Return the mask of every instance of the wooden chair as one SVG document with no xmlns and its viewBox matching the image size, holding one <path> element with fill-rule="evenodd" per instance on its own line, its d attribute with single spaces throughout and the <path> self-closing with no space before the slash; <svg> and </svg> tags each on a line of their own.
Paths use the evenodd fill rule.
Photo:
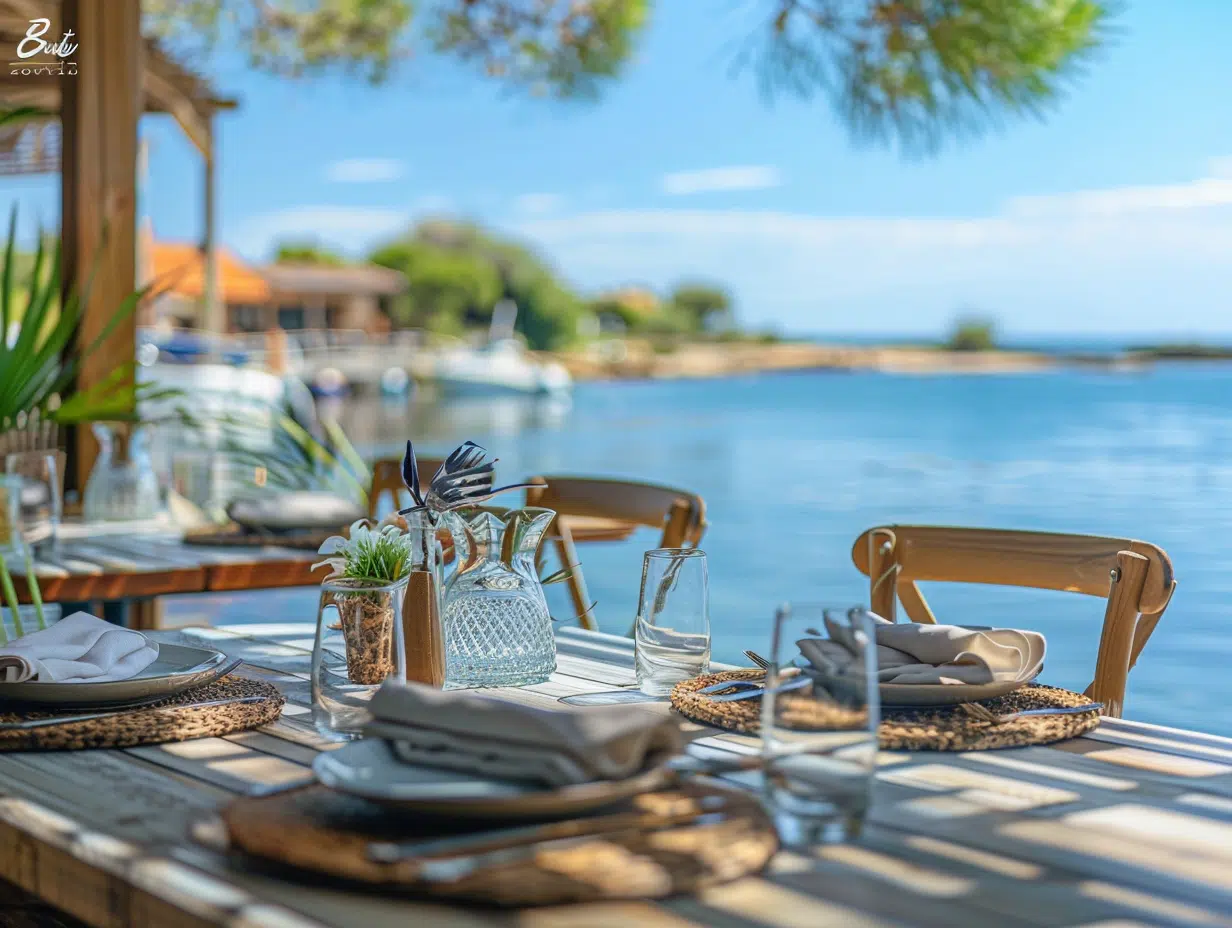
<svg viewBox="0 0 1232 928">
<path fill-rule="evenodd" d="M 401 472 L 402 458 L 385 458 L 374 461 L 371 471 L 371 479 L 368 495 L 368 511 L 370 520 L 376 521 L 381 497 L 387 492 L 391 494 L 395 511 L 409 504 L 409 494 L 403 482 Z M 443 462 L 443 459 L 422 458 L 417 460 L 421 487 L 425 489 L 427 483 Z"/>
<path fill-rule="evenodd" d="M 870 606 L 875 613 L 894 620 L 897 598 L 912 621 L 933 624 L 937 621 L 915 582 L 944 581 L 1027 587 L 1080 593 L 1107 598 L 1094 679 L 1085 692 L 1092 700 L 1105 703 L 1104 715 L 1121 717 L 1127 678 L 1168 604 L 1176 585 L 1170 560 L 1162 549 L 1146 542 L 1109 537 L 951 527 L 891 525 L 869 529 L 856 540 L 851 554 L 858 569 L 870 578 Z"/>
<path fill-rule="evenodd" d="M 658 547 L 697 547 L 706 529 L 704 501 L 699 495 L 681 489 L 646 483 L 609 479 L 562 476 L 538 476 L 528 481 L 536 485 L 527 490 L 527 505 L 552 509 L 559 515 L 553 523 L 551 538 L 563 567 L 572 568 L 572 575 L 568 581 L 571 599 L 582 627 L 594 630 L 598 626 L 590 612 L 592 605 L 577 556 L 569 519 L 599 519 L 663 529 Z"/>
</svg>

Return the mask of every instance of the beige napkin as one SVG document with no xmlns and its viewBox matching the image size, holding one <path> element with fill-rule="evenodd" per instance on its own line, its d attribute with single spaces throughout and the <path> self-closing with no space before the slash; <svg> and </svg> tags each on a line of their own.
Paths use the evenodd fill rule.
<svg viewBox="0 0 1232 928">
<path fill-rule="evenodd" d="M 120 627 L 83 612 L 76 612 L 56 622 L 46 629 L 27 634 L 0 647 L 0 682 L 49 682 L 72 683 L 117 681 L 132 678 L 157 659 L 158 647 L 139 632 Z"/>
<path fill-rule="evenodd" d="M 975 629 L 956 626 L 909 623 L 897 624 L 879 620 L 875 627 L 879 682 L 899 684 L 982 684 L 1030 679 L 1040 672 L 1045 656 L 1046 644 L 1043 636 L 1035 632 L 1011 629 Z M 850 660 L 850 655 L 838 641 L 816 638 L 797 641 L 803 656 L 817 667 L 837 660 L 842 664 Z"/>
<path fill-rule="evenodd" d="M 497 778 L 533 781 L 555 787 L 592 781 L 625 779 L 678 750 L 680 732 L 674 719 L 634 706 L 541 709 L 466 690 L 441 690 L 412 683 L 405 684 L 389 681 L 368 702 L 373 719 L 365 728 L 365 735 L 389 739 L 395 756 L 404 763 L 450 769 Z"/>
</svg>

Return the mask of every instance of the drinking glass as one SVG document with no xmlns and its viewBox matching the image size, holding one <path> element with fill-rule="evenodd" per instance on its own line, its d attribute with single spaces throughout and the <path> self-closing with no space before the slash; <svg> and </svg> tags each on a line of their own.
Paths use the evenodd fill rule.
<svg viewBox="0 0 1232 928">
<path fill-rule="evenodd" d="M 658 696 L 668 695 L 675 684 L 708 671 L 711 647 L 709 614 L 707 561 L 705 553 L 697 549 L 664 548 L 647 551 L 644 558 L 638 611 L 635 628 L 635 663 L 637 683 L 644 694 Z"/>
<path fill-rule="evenodd" d="M 62 515 L 63 452 L 39 450 L 10 453 L 5 458 L 5 471 L 22 479 L 18 507 L 22 540 L 33 552 L 53 547 Z"/>
<path fill-rule="evenodd" d="M 342 578 L 329 578 L 322 583 L 312 661 L 311 686 L 314 725 L 322 736 L 336 740 L 347 740 L 358 737 L 364 724 L 368 721 L 367 703 L 387 678 L 406 681 L 405 641 L 402 620 L 408 577 L 389 583 Z"/>
<path fill-rule="evenodd" d="M 874 623 L 867 609 L 794 604 L 780 606 L 775 616 L 761 720 L 765 796 L 784 844 L 797 847 L 849 839 L 859 834 L 868 806 L 877 753 L 877 733 L 880 715 Z"/>
</svg>

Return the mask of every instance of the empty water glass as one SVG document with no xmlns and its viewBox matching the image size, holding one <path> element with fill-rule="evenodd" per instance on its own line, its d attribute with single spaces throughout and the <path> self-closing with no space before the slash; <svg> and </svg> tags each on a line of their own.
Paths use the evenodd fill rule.
<svg viewBox="0 0 1232 928">
<path fill-rule="evenodd" d="M 64 452 L 39 450 L 9 453 L 6 457 L 4 471 L 21 478 L 22 484 L 18 496 L 18 511 L 21 529 L 21 539 L 33 552 L 53 548 L 62 516 L 63 468 Z"/>
<path fill-rule="evenodd" d="M 863 607 L 835 609 L 816 605 L 784 605 L 776 612 L 762 707 L 762 727 L 765 794 L 784 844 L 797 847 L 852 838 L 860 831 L 868 806 L 877 753 L 877 735 L 880 713 L 873 620 Z"/>
<path fill-rule="evenodd" d="M 708 605 L 708 580 L 706 555 L 698 549 L 665 548 L 646 551 L 644 558 L 638 612 L 635 627 L 635 663 L 637 682 L 642 693 L 658 696 L 667 695 L 675 684 L 708 671 L 711 645 Z"/>
</svg>

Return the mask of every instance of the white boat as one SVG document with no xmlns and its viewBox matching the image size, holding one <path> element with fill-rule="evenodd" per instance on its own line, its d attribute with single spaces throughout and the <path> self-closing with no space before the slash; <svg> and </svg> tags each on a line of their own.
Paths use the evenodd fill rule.
<svg viewBox="0 0 1232 928">
<path fill-rule="evenodd" d="M 566 394 L 572 389 L 572 380 L 567 370 L 557 362 L 538 362 L 529 358 L 520 343 L 513 339 L 499 339 L 478 347 L 463 347 L 446 350 L 437 356 L 433 365 L 433 379 L 445 392 L 464 393 Z"/>
<path fill-rule="evenodd" d="M 564 366 L 556 362 L 540 362 L 529 357 L 521 341 L 513 335 L 518 307 L 510 300 L 502 300 L 494 309 L 486 343 L 479 347 L 461 346 L 443 351 L 434 360 L 432 378 L 445 393 L 472 394 L 567 395 L 572 389 L 572 378 Z"/>
</svg>

